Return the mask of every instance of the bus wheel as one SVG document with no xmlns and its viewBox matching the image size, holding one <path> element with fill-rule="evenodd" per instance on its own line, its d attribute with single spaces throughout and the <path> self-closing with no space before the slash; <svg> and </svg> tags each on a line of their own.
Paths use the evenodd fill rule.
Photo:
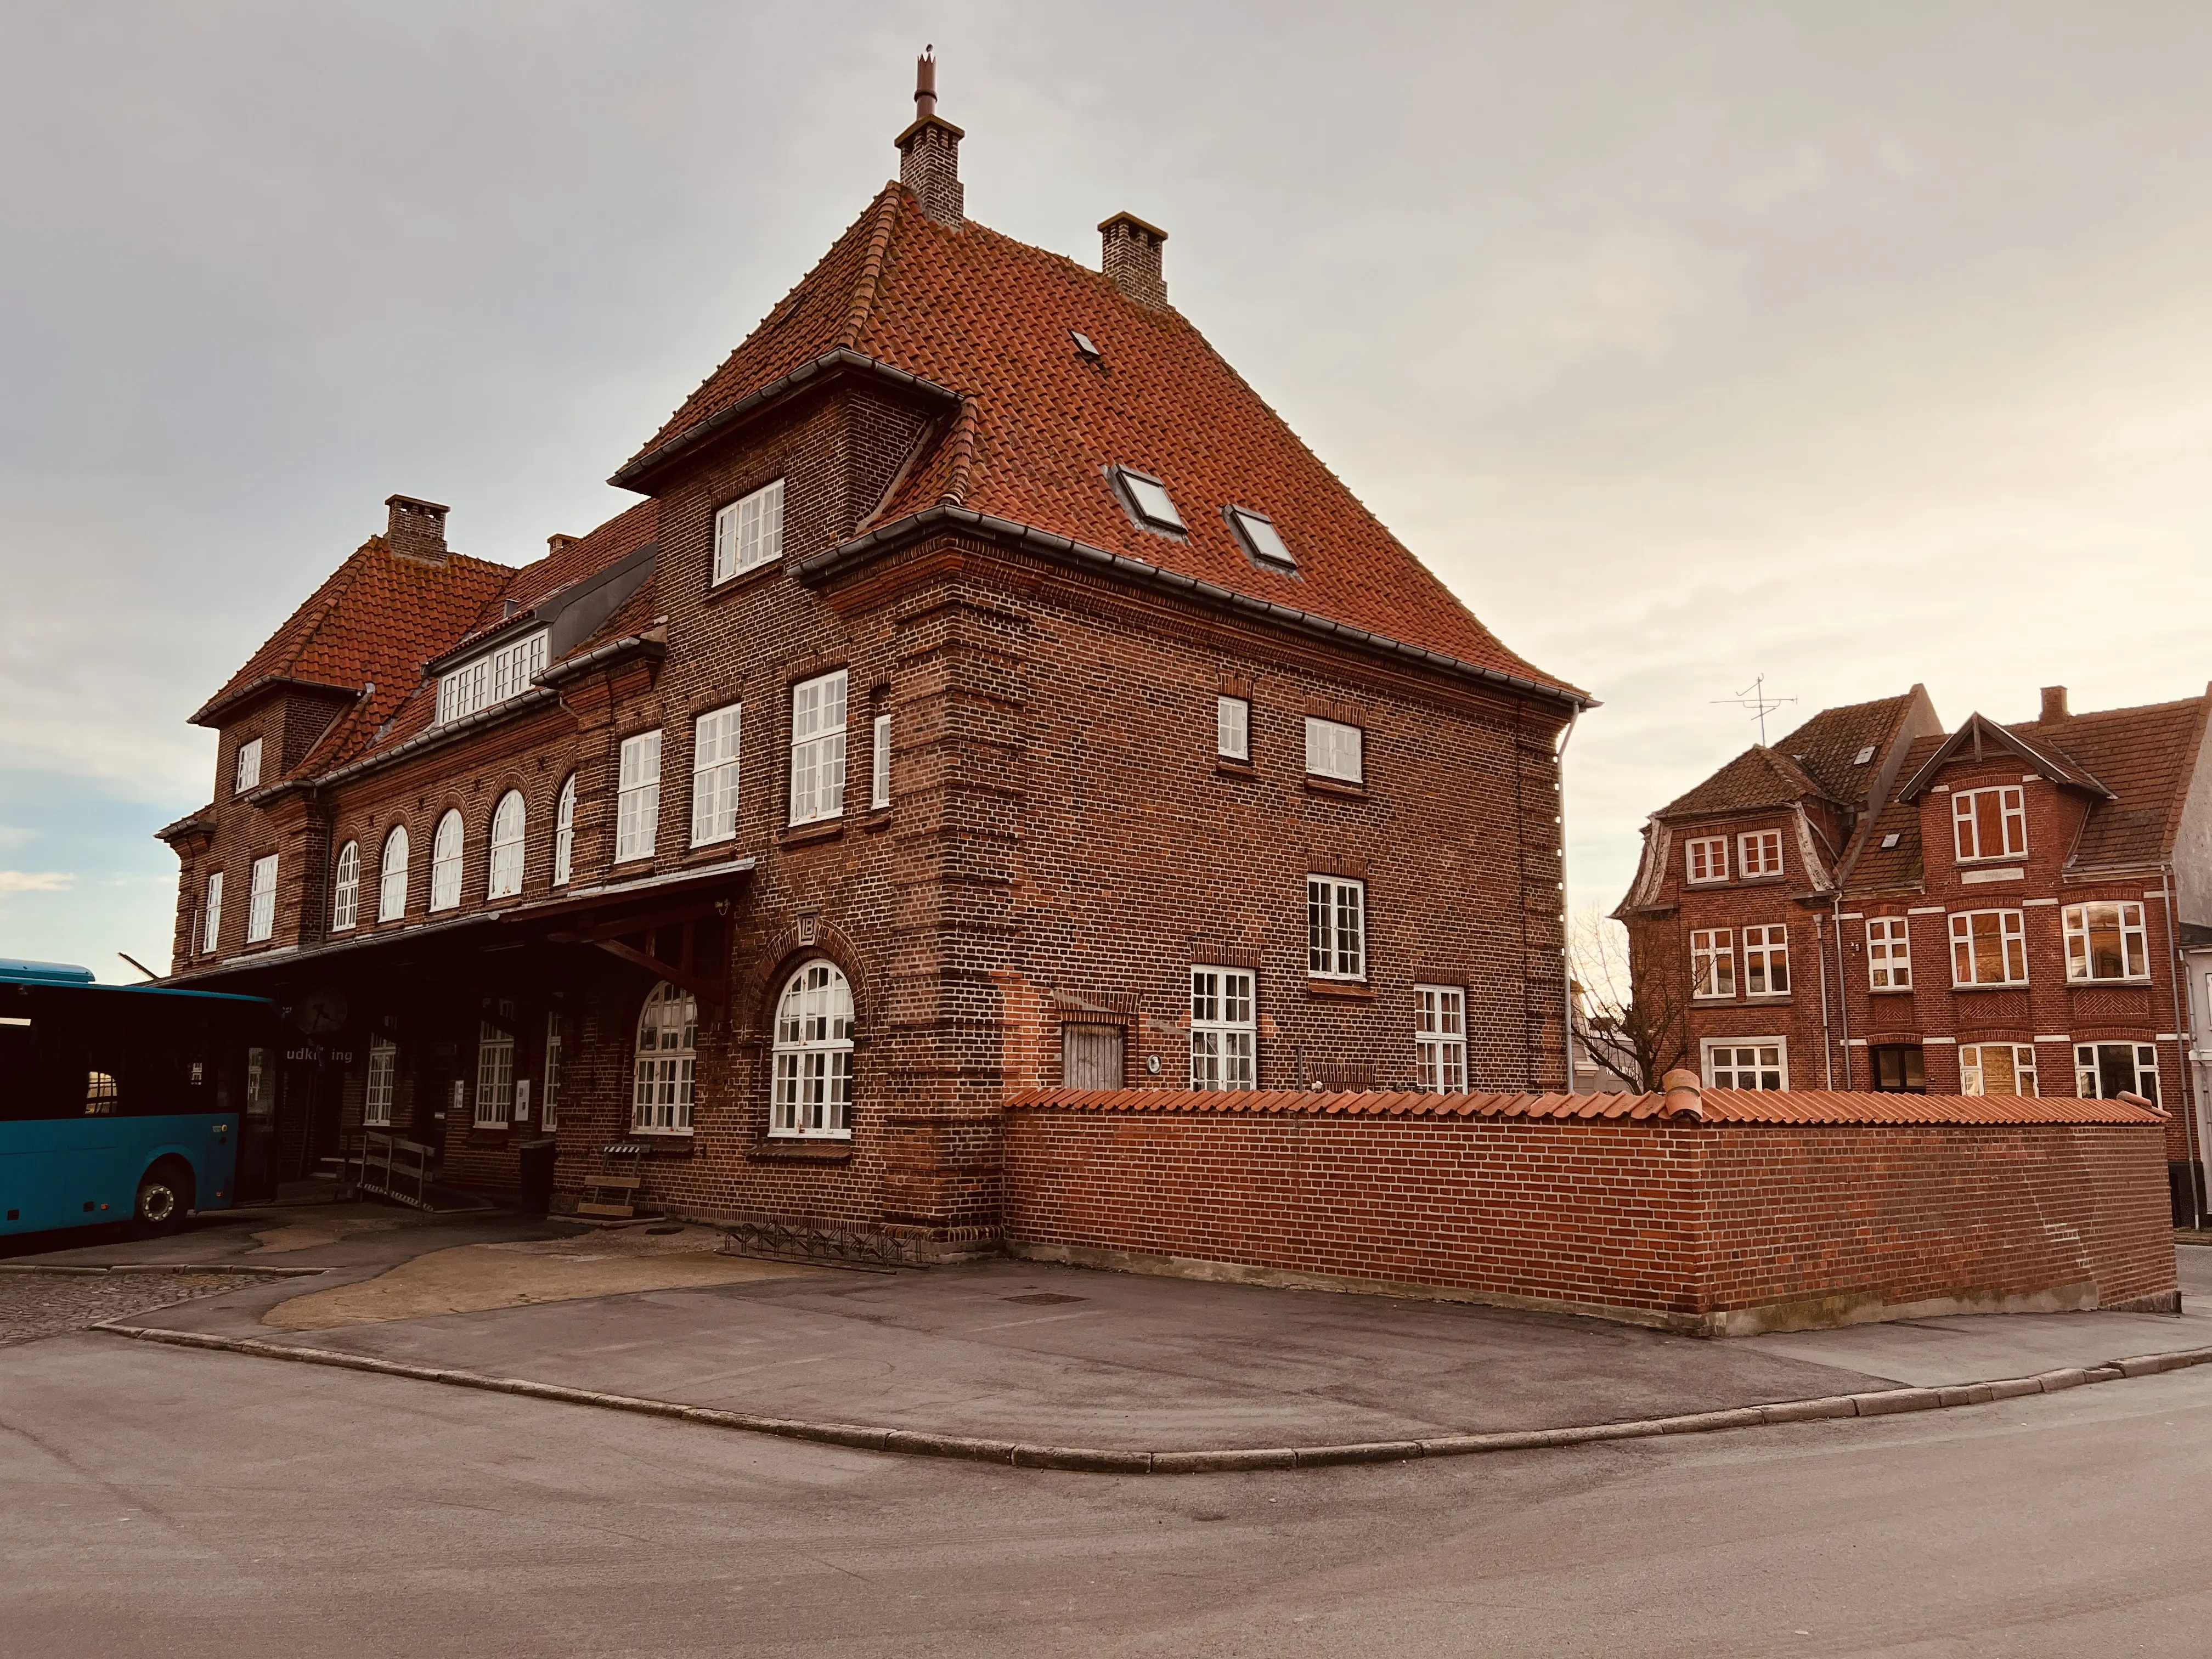
<svg viewBox="0 0 2212 1659">
<path fill-rule="evenodd" d="M 141 1237 L 161 1236 L 173 1231 L 180 1224 L 191 1202 L 191 1182 L 189 1170 L 172 1159 L 156 1164 L 143 1177 L 135 1198 L 134 1224 Z"/>
</svg>

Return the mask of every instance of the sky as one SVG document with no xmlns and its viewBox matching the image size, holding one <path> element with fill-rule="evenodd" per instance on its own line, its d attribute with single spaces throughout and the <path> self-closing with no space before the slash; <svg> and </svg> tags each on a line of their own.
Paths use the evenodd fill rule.
<svg viewBox="0 0 2212 1659">
<path fill-rule="evenodd" d="M 1611 908 L 1632 874 L 1643 818 L 1758 737 L 1737 696 L 1757 681 L 1781 698 L 1770 735 L 1823 707 L 1928 686 L 1944 720 L 2031 718 L 2041 684 L 2066 684 L 2077 710 L 2194 696 L 2212 678 L 2203 623 L 2212 599 L 2211 9 L 2194 3 L 1450 4 L 593 3 L 67 3 L 13 0 L 0 18 L 0 955 L 79 961 L 111 980 L 167 968 L 176 862 L 150 832 L 210 798 L 215 737 L 184 720 L 368 533 L 394 491 L 448 502 L 456 548 L 516 564 L 633 500 L 601 482 L 779 299 L 893 173 L 917 49 L 934 42 L 972 217 L 1093 264 L 1098 220 L 1125 209 L 1166 228 L 1170 296 L 1353 489 L 1512 649 L 1599 696 L 1567 751 L 1569 876 L 1576 908 Z"/>
</svg>

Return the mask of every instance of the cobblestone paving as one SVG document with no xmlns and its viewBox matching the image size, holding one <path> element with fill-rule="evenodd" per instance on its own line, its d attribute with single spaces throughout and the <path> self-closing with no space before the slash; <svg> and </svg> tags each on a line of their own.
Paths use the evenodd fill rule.
<svg viewBox="0 0 2212 1659">
<path fill-rule="evenodd" d="M 64 1274 L 0 1273 L 0 1346 L 25 1343 L 85 1328 L 105 1320 L 137 1314 L 186 1300 L 268 1282 L 278 1275 L 193 1273 Z"/>
</svg>

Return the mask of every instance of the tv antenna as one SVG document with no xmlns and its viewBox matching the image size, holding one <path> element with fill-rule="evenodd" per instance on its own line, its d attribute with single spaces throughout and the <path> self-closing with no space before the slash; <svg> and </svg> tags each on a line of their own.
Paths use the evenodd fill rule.
<svg viewBox="0 0 2212 1659">
<path fill-rule="evenodd" d="M 1712 700 L 1716 704 L 1729 703 L 1750 710 L 1759 722 L 1760 747 L 1766 746 L 1765 719 L 1769 714 L 1798 701 L 1793 696 L 1774 696 L 1764 692 L 1764 676 L 1755 677 L 1751 686 L 1745 688 L 1731 698 Z"/>
</svg>

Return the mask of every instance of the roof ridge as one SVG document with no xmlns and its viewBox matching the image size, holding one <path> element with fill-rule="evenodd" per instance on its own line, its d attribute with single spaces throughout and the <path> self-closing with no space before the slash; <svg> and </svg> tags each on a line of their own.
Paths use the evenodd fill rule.
<svg viewBox="0 0 2212 1659">
<path fill-rule="evenodd" d="M 836 341 L 838 349 L 855 349 L 869 320 L 878 294 L 888 252 L 898 216 L 898 198 L 905 186 L 895 181 L 887 184 L 877 200 L 875 224 L 872 228 L 862 270 L 855 287 L 851 305 Z"/>
</svg>

